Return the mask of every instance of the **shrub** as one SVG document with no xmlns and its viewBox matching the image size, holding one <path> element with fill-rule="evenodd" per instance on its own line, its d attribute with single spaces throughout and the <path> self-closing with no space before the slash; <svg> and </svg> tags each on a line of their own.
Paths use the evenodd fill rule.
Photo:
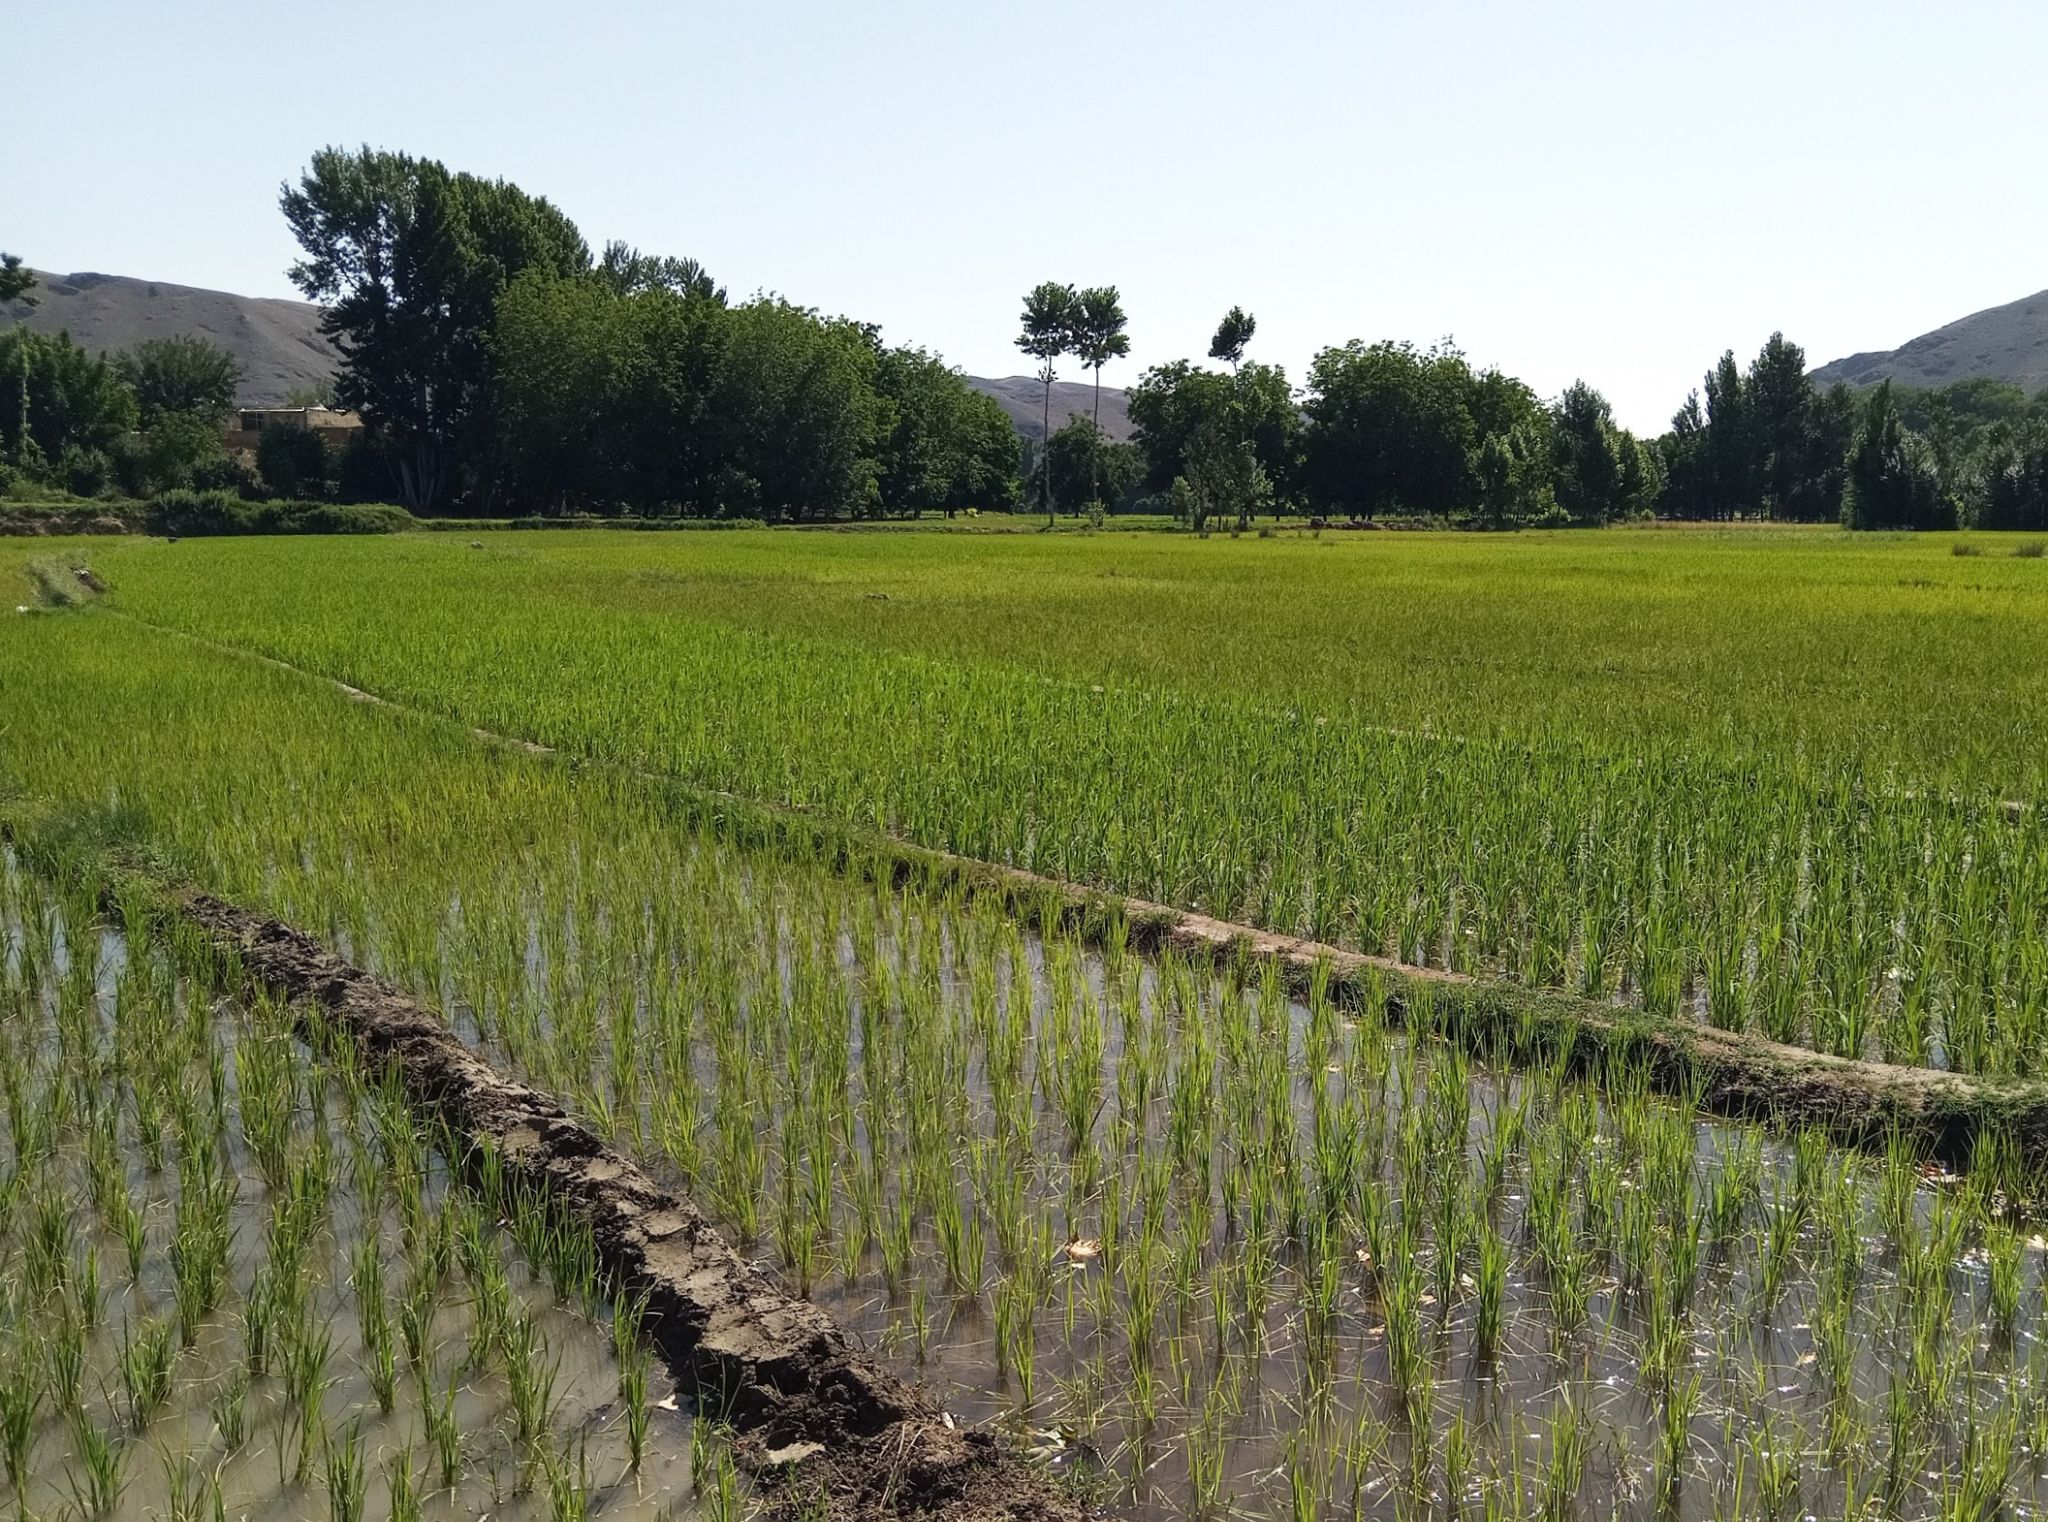
<svg viewBox="0 0 2048 1522">
<path fill-rule="evenodd" d="M 97 497 L 112 483 L 114 478 L 114 463 L 104 450 L 73 445 L 67 446 L 59 462 L 57 474 L 67 490 L 73 495 L 81 497 Z"/>
<path fill-rule="evenodd" d="M 150 533 L 193 537 L 231 535 L 298 534 L 375 534 L 399 532 L 415 526 L 415 520 L 401 508 L 385 504 L 344 505 L 297 501 L 244 502 L 227 491 L 178 490 L 163 493 L 150 503 L 147 524 Z"/>
<path fill-rule="evenodd" d="M 231 492 L 246 498 L 256 495 L 257 485 L 255 474 L 236 459 L 225 454 L 202 462 L 193 467 L 189 484 L 192 489 L 203 492 L 220 491 Z"/>
<path fill-rule="evenodd" d="M 2042 558 L 2048 551 L 2048 541 L 2036 540 L 2028 540 L 2017 544 L 2012 551 L 2013 557 L 2031 559 Z"/>
<path fill-rule="evenodd" d="M 1951 544 L 1951 555 L 1960 558 L 1973 558 L 1982 555 L 1982 549 L 1976 543 L 1964 540 L 1959 540 Z"/>
</svg>

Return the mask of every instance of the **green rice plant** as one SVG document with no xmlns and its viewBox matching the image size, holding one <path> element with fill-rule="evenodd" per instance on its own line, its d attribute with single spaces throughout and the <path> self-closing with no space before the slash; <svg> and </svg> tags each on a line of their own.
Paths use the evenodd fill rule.
<svg viewBox="0 0 2048 1522">
<path fill-rule="evenodd" d="M 314 1444 L 325 1437 L 324 1402 L 329 1383 L 327 1371 L 333 1348 L 330 1329 L 301 1323 L 283 1346 L 282 1380 L 285 1403 L 284 1420 L 296 1436 L 296 1460 L 292 1475 L 293 1483 L 303 1485 L 310 1470 Z M 282 1475 L 284 1444 L 279 1442 L 279 1460 Z"/>
<path fill-rule="evenodd" d="M 642 1467 L 650 1417 L 647 1395 L 649 1360 L 645 1352 L 637 1348 L 630 1348 L 620 1355 L 619 1396 L 626 1423 L 630 1469 L 637 1474 Z"/>
<path fill-rule="evenodd" d="M 0 1455 L 4 1455 L 9 1485 L 15 1494 L 18 1510 L 24 1497 L 29 1477 L 28 1460 L 44 1393 L 29 1367 L 34 1361 L 32 1356 L 18 1354 L 6 1378 L 0 1380 Z"/>
<path fill-rule="evenodd" d="M 444 1386 L 437 1389 L 430 1382 L 423 1368 L 419 1373 L 423 1423 L 438 1466 L 439 1489 L 453 1493 L 460 1477 L 462 1438 L 456 1415 L 456 1400 L 458 1389 L 458 1372 L 451 1369 Z"/>
<path fill-rule="evenodd" d="M 47 1335 L 37 1345 L 43 1354 L 46 1388 L 56 1409 L 67 1414 L 83 1412 L 82 1390 L 86 1356 L 86 1334 L 83 1325 L 66 1311 L 55 1317 Z"/>
<path fill-rule="evenodd" d="M 240 1450 L 248 1437 L 248 1398 L 250 1390 L 250 1376 L 245 1366 L 237 1366 L 228 1373 L 224 1386 L 211 1405 L 210 1412 L 216 1430 L 227 1453 L 232 1454 Z"/>
<path fill-rule="evenodd" d="M 2010 1335 L 2017 1318 L 2023 1285 L 2023 1270 L 2020 1234 L 2007 1223 L 1993 1222 L 1986 1228 L 1986 1240 L 1991 1310 L 1994 1326 L 2002 1333 Z"/>
<path fill-rule="evenodd" d="M 509 1322 L 503 1345 L 509 1396 L 514 1418 L 516 1442 L 539 1458 L 538 1444 L 548 1432 L 554 1401 L 554 1390 L 558 1361 L 550 1358 L 545 1338 L 529 1315 L 516 1309 Z"/>
<path fill-rule="evenodd" d="M 171 1397 L 177 1346 L 170 1323 L 147 1317 L 137 1326 L 124 1324 L 119 1353 L 119 1369 L 129 1408 L 131 1425 L 139 1433 Z"/>
<path fill-rule="evenodd" d="M 411 1444 L 407 1442 L 392 1455 L 387 1466 L 388 1499 L 387 1504 L 387 1522 L 423 1522 L 423 1499 L 419 1491 Z"/>
<path fill-rule="evenodd" d="M 591 1490 L 585 1446 L 579 1437 L 573 1468 L 566 1452 L 556 1455 L 549 1467 L 549 1501 L 551 1522 L 587 1522 L 591 1512 Z"/>
<path fill-rule="evenodd" d="M 358 1422 L 350 1421 L 343 1429 L 338 1443 L 329 1435 L 323 1436 L 322 1472 L 328 1500 L 330 1522 L 361 1522 L 366 1494 L 365 1459 Z"/>
<path fill-rule="evenodd" d="M 166 1522 L 207 1522 L 209 1490 L 217 1491 L 217 1477 L 203 1474 L 194 1456 L 188 1452 L 173 1453 L 162 1449 L 160 1456 L 164 1472 L 165 1505 L 164 1514 Z"/>
<path fill-rule="evenodd" d="M 112 1513 L 127 1485 L 126 1465 L 130 1452 L 117 1436 L 74 1409 L 70 1420 L 75 1464 L 66 1474 L 74 1505 L 82 1518 L 100 1518 Z"/>
<path fill-rule="evenodd" d="M 1692 1422 L 1699 1408 L 1701 1393 L 1701 1375 L 1695 1374 L 1687 1378 L 1672 1378 L 1660 1408 L 1656 1465 L 1658 1494 L 1668 1503 L 1675 1500 L 1686 1475 L 1690 1448 Z"/>
<path fill-rule="evenodd" d="M 721 1447 L 714 1460 L 713 1479 L 709 1497 L 708 1510 L 713 1522 L 739 1522 L 741 1515 L 738 1472 L 729 1452 Z"/>
</svg>

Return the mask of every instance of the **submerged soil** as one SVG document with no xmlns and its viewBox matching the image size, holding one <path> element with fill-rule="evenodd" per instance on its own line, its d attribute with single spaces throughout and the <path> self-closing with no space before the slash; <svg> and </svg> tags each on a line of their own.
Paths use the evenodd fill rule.
<svg viewBox="0 0 2048 1522">
<path fill-rule="evenodd" d="M 896 1377 L 853 1346 L 824 1310 L 790 1295 L 743 1260 L 690 1202 L 666 1191 L 547 1096 L 499 1073 L 464 1046 L 435 1013 L 290 927 L 197 891 L 176 895 L 176 910 L 257 982 L 284 996 L 317 1004 L 376 1061 L 396 1067 L 413 1101 L 442 1115 L 460 1137 L 495 1149 L 509 1172 L 545 1189 L 554 1202 L 592 1230 L 605 1269 L 626 1292 L 645 1297 L 648 1334 L 676 1377 L 704 1410 L 719 1413 L 739 1433 L 741 1455 L 757 1475 L 768 1511 L 852 1519 L 930 1517 L 962 1522 L 1080 1518 L 1085 1509 L 988 1434 L 960 1429 L 926 1389 Z"/>
</svg>

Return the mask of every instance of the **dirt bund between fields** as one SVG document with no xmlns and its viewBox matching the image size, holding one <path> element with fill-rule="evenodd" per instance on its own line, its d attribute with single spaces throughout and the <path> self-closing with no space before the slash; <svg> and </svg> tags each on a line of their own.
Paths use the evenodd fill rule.
<svg viewBox="0 0 2048 1522">
<path fill-rule="evenodd" d="M 188 888 L 170 894 L 170 906 L 248 977 L 287 999 L 315 1005 L 378 1066 L 396 1069 L 416 1107 L 444 1118 L 459 1141 L 496 1148 L 507 1175 L 542 1190 L 555 1207 L 590 1228 L 611 1284 L 646 1301 L 646 1335 L 699 1407 L 731 1423 L 767 1514 L 838 1519 L 932 1518 L 950 1522 L 1079 1522 L 1083 1508 L 988 1433 L 958 1429 L 925 1387 L 904 1381 L 854 1347 L 828 1314 L 749 1266 L 690 1202 L 664 1190 L 545 1094 L 498 1072 L 457 1039 L 439 1015 L 289 926 Z"/>
</svg>

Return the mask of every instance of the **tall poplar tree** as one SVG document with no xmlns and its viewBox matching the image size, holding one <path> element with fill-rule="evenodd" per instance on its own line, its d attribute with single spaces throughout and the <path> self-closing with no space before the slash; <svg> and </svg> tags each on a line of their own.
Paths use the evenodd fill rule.
<svg viewBox="0 0 2048 1522">
<path fill-rule="evenodd" d="M 1045 281 L 1026 294 L 1017 346 L 1041 363 L 1037 376 L 1043 387 L 1043 419 L 1040 447 L 1043 451 L 1050 439 L 1050 386 L 1056 378 L 1056 360 L 1074 350 L 1078 297 L 1073 285 Z M 1049 527 L 1054 522 L 1048 472 L 1040 469 L 1041 495 Z"/>
</svg>

